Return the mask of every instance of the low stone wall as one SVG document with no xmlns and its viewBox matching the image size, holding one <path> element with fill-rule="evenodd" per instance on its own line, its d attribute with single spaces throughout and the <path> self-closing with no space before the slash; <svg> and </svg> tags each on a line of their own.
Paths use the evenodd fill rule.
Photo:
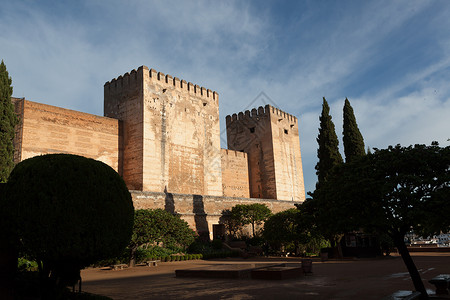
<svg viewBox="0 0 450 300">
<path fill-rule="evenodd" d="M 265 204 L 274 213 L 293 208 L 295 204 L 301 202 L 266 199 L 214 196 L 183 194 L 178 194 L 154 192 L 130 191 L 132 196 L 135 209 L 153 209 L 160 208 L 170 212 L 178 214 L 183 219 L 195 230 L 199 233 L 208 233 L 211 239 L 213 232 L 213 225 L 223 224 L 223 218 L 232 207 L 239 204 L 249 204 L 258 203 Z"/>
</svg>

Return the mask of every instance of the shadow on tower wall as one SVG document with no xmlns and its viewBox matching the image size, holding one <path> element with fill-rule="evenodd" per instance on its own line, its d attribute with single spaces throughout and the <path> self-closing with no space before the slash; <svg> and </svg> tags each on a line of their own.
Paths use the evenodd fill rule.
<svg viewBox="0 0 450 300">
<path fill-rule="evenodd" d="M 165 203 L 164 208 L 166 211 L 172 213 L 170 214 L 175 214 L 175 207 L 173 194 L 167 192 L 167 188 L 164 189 L 165 197 Z"/>
<path fill-rule="evenodd" d="M 201 195 L 193 195 L 193 210 L 196 229 L 197 233 L 199 234 L 199 238 L 203 240 L 210 240 L 210 236 L 207 218 L 207 215 L 205 211 L 204 206 L 203 196 Z"/>
</svg>

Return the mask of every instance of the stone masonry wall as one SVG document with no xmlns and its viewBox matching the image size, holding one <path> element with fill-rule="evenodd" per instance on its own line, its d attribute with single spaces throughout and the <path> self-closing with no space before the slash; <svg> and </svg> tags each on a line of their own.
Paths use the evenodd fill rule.
<svg viewBox="0 0 450 300">
<path fill-rule="evenodd" d="M 223 222 L 223 213 L 238 204 L 249 204 L 258 203 L 265 204 L 274 213 L 292 208 L 296 208 L 294 204 L 301 202 L 293 201 L 285 201 L 266 199 L 244 198 L 232 197 L 179 194 L 150 192 L 134 191 L 130 191 L 131 193 L 135 209 L 152 209 L 159 208 L 164 209 L 172 213 L 177 214 L 189 224 L 189 226 L 198 232 L 208 232 L 212 239 L 213 225 L 220 224 Z"/>
<path fill-rule="evenodd" d="M 251 198 L 278 199 L 277 194 L 274 168 L 273 143 L 270 114 L 265 112 L 264 107 L 259 107 L 258 110 L 254 109 L 251 112 L 247 110 L 245 113 L 234 114 L 226 117 L 227 139 L 228 148 L 234 150 L 240 151 L 248 153 L 250 196 Z"/>
<path fill-rule="evenodd" d="M 137 190 L 194 194 L 223 195 L 222 186 L 220 146 L 219 106 L 217 93 L 199 86 L 143 66 L 105 84 L 105 115 L 123 120 L 124 146 L 124 178 L 129 188 Z"/>
<path fill-rule="evenodd" d="M 242 112 L 226 117 L 227 136 L 228 148 L 248 153 L 249 169 L 250 197 L 271 199 L 303 201 L 305 197 L 299 139 L 297 118 L 267 104 L 265 107 L 260 107 L 256 110 Z"/>
<path fill-rule="evenodd" d="M 15 149 L 16 147 L 15 160 L 16 164 L 21 161 L 38 155 L 54 153 L 67 153 L 79 155 L 95 159 L 103 162 L 107 164 L 117 171 L 119 163 L 119 121 L 112 119 L 75 111 L 15 98 L 14 100 L 20 123 L 16 128 Z"/>
<path fill-rule="evenodd" d="M 143 73 L 141 68 L 138 71 L 134 70 L 109 82 L 105 83 L 104 88 L 104 116 L 114 118 L 122 121 L 122 126 L 120 133 L 122 138 L 121 153 L 122 160 L 121 173 L 129 189 L 143 190 L 143 180 L 143 118 Z"/>
<path fill-rule="evenodd" d="M 275 175 L 277 194 L 277 199 L 300 201 L 305 201 L 305 196 L 304 183 L 302 165 L 299 134 L 297 118 L 274 107 L 269 107 L 273 142 L 273 152 L 275 168 Z"/>
<path fill-rule="evenodd" d="M 223 192 L 225 197 L 237 197 L 250 198 L 249 182 L 247 153 L 225 149 L 221 149 L 222 171 L 222 180 Z"/>
</svg>

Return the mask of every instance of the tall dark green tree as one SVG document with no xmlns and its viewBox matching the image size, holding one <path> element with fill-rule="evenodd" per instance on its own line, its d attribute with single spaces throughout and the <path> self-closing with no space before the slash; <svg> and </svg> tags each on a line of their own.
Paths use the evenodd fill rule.
<svg viewBox="0 0 450 300">
<path fill-rule="evenodd" d="M 13 143 L 15 126 L 18 122 L 17 117 L 14 111 L 14 107 L 11 101 L 11 97 L 13 90 L 12 85 L 11 87 L 12 80 L 2 59 L 0 66 L 0 182 L 6 182 L 7 179 L 14 166 L 13 160 L 14 154 L 14 148 Z"/>
<path fill-rule="evenodd" d="M 326 100 L 324 96 L 323 98 L 322 112 L 319 119 L 320 123 L 319 134 L 317 140 L 319 147 L 317 152 L 319 160 L 315 168 L 318 179 L 316 186 L 318 188 L 325 182 L 327 177 L 331 171 L 333 167 L 344 162 L 338 148 L 339 142 L 337 136 L 335 132 L 335 127 L 330 114 L 330 109 Z"/>
<path fill-rule="evenodd" d="M 346 162 L 351 162 L 355 158 L 360 156 L 365 155 L 365 149 L 364 140 L 362 134 L 361 134 L 357 124 L 353 109 L 348 99 L 346 97 L 343 112 L 343 140 L 344 150 Z"/>
<path fill-rule="evenodd" d="M 319 209 L 326 205 L 332 206 L 332 211 L 319 210 L 319 214 L 323 214 L 322 219 L 328 219 L 328 227 L 345 232 L 361 228 L 368 232 L 384 233 L 391 238 L 398 250 L 410 274 L 413 283 L 416 290 L 422 293 L 422 299 L 427 299 L 427 294 L 419 273 L 404 242 L 405 234 L 412 229 L 426 236 L 450 230 L 450 209 L 448 202 L 450 195 L 450 147 L 441 148 L 434 142 L 431 146 L 419 145 L 406 147 L 396 146 L 390 146 L 386 149 L 374 149 L 375 153 L 362 156 L 349 163 L 343 164 L 335 168 L 325 184 L 315 194 L 316 205 Z"/>
</svg>

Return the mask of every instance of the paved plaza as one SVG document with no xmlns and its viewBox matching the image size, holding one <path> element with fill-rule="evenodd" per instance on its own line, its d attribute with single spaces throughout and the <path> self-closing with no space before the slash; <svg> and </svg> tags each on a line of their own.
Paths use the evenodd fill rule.
<svg viewBox="0 0 450 300">
<path fill-rule="evenodd" d="M 96 269 L 87 269 L 82 271 L 83 285 L 83 291 L 108 296 L 116 300 L 125 299 L 139 300 L 144 299 L 380 299 L 399 290 L 413 290 L 413 286 L 401 257 L 394 255 L 388 258 L 331 260 L 324 262 L 313 260 L 313 275 L 298 278 L 282 280 L 230 279 L 196 278 L 175 278 L 175 270 L 208 267 L 223 264 L 272 263 L 295 263 L 301 260 L 296 258 L 282 258 L 224 259 L 187 261 L 160 263 L 157 267 L 138 267 L 115 271 Z M 427 289 L 435 290 L 428 280 L 439 274 L 450 274 L 450 253 L 412 253 L 415 262 Z"/>
</svg>

